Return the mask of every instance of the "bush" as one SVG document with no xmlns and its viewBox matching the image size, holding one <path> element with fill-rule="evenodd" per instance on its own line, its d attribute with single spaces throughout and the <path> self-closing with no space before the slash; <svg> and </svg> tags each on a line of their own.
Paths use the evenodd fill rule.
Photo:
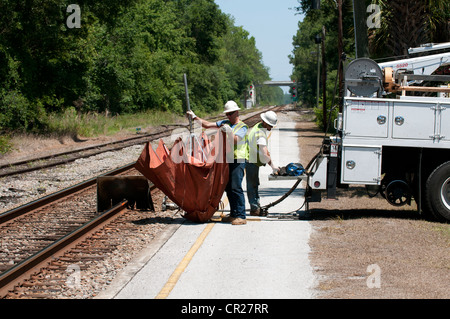
<svg viewBox="0 0 450 319">
<path fill-rule="evenodd" d="M 334 122 L 337 117 L 339 112 L 337 107 L 331 111 L 331 118 L 330 115 L 330 109 L 327 109 L 327 120 L 328 128 L 327 133 L 335 133 Z M 314 112 L 316 116 L 316 124 L 323 132 L 327 129 L 323 127 L 323 112 L 322 107 L 318 108 L 314 107 Z"/>
<path fill-rule="evenodd" d="M 10 142 L 10 136 L 8 135 L 0 135 L 0 154 L 4 154 L 12 150 L 12 146 Z"/>
<path fill-rule="evenodd" d="M 27 131 L 40 131 L 46 127 L 46 114 L 44 108 L 38 103 L 31 103 L 18 91 L 14 90 L 14 91 L 5 92 L 1 95 L 0 104 L 0 129 Z"/>
</svg>

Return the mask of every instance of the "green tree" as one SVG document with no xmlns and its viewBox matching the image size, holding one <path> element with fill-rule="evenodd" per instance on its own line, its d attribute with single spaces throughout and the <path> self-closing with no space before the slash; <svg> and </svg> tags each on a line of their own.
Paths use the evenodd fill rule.
<svg viewBox="0 0 450 319">
<path fill-rule="evenodd" d="M 331 105 L 335 81 L 340 58 L 337 53 L 338 41 L 338 14 L 335 1 L 331 0 L 322 0 L 320 10 L 314 10 L 311 6 L 312 2 L 304 0 L 299 2 L 300 6 L 296 8 L 298 12 L 305 15 L 303 20 L 299 22 L 297 34 L 293 38 L 293 53 L 290 57 L 290 61 L 294 68 L 292 78 L 299 81 L 298 94 L 300 101 L 305 105 L 310 107 L 316 105 L 317 87 L 317 52 L 318 48 L 315 39 L 316 35 L 322 36 L 322 27 L 324 26 L 326 30 L 325 53 L 325 59 L 327 63 L 327 96 L 332 97 L 328 99 Z M 354 46 L 352 2 L 348 0 L 344 1 L 343 16 L 343 22 L 344 36 L 343 40 L 344 52 L 350 56 L 354 55 Z"/>
<path fill-rule="evenodd" d="M 115 113 L 126 113 L 154 108 L 177 111 L 181 111 L 180 90 L 176 88 L 176 78 L 180 76 L 183 49 L 190 42 L 185 40 L 185 31 L 175 24 L 176 16 L 173 9 L 173 5 L 162 0 L 137 1 L 134 6 L 127 8 L 115 23 L 113 29 L 109 30 L 103 25 L 93 25 L 94 45 L 95 58 L 91 61 L 86 77 L 89 84 L 89 90 L 86 98 L 89 109 L 100 111 L 107 109 Z"/>
<path fill-rule="evenodd" d="M 0 9 L 3 13 L 0 18 L 0 132 L 10 130 L 45 130 L 47 115 L 51 113 L 64 112 L 66 108 L 75 108 L 77 112 L 103 112 L 107 110 L 115 114 L 130 113 L 155 109 L 179 113 L 184 113 L 185 99 L 183 80 L 183 72 L 188 75 L 191 105 L 200 111 L 209 112 L 221 109 L 226 101 L 232 99 L 239 101 L 249 83 L 268 79 L 268 70 L 262 63 L 261 54 L 256 48 L 254 39 L 242 28 L 234 26 L 234 21 L 220 10 L 213 0 L 113 0 L 106 3 L 92 0 L 81 0 L 77 2 L 81 9 L 81 28 L 69 28 L 65 21 L 71 13 L 67 11 L 68 2 L 60 0 L 0 0 Z M 272 99 L 276 92 L 268 89 L 268 99 Z"/>
<path fill-rule="evenodd" d="M 386 0 L 371 1 L 380 6 L 381 12 L 381 27 L 377 29 L 373 29 L 369 31 L 371 54 L 374 58 L 402 56 L 408 55 L 407 48 L 417 47 L 423 44 L 432 42 L 436 43 L 449 41 L 450 37 L 450 2 L 446 0 L 419 0 L 415 1 L 399 0 L 394 1 Z"/>
</svg>

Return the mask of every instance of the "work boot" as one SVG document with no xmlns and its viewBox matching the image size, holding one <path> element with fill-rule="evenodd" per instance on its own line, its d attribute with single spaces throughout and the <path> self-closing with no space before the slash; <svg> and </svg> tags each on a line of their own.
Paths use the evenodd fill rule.
<svg viewBox="0 0 450 319">
<path fill-rule="evenodd" d="M 233 225 L 245 225 L 247 223 L 246 220 L 246 219 L 239 218 L 235 218 L 231 223 Z"/>
<path fill-rule="evenodd" d="M 225 223 L 229 222 L 233 222 L 236 218 L 237 217 L 233 217 L 229 215 L 227 216 L 222 218 L 222 222 L 227 222 Z"/>
<path fill-rule="evenodd" d="M 260 208 L 258 207 L 257 209 L 253 210 L 250 211 L 250 215 L 253 216 L 260 216 Z"/>
</svg>

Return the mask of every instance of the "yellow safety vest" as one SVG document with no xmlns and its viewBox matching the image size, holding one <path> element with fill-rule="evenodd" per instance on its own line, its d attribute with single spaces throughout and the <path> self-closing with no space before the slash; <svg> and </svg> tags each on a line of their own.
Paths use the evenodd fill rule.
<svg viewBox="0 0 450 319">
<path fill-rule="evenodd" d="M 258 139 L 262 137 L 266 138 L 267 141 L 267 136 L 264 128 L 263 127 L 261 122 L 257 124 L 249 131 L 248 136 L 248 156 L 249 163 L 252 163 L 257 165 L 258 166 L 262 166 L 266 165 L 266 161 L 262 161 L 259 147 L 257 144 Z"/>
<path fill-rule="evenodd" d="M 234 158 L 237 159 L 243 159 L 248 160 L 248 153 L 247 138 L 247 134 L 246 134 L 243 139 L 240 140 L 234 147 Z M 244 122 L 240 121 L 232 128 L 233 135 L 234 134 L 236 134 L 241 128 L 246 127 L 248 130 L 248 127 Z"/>
</svg>

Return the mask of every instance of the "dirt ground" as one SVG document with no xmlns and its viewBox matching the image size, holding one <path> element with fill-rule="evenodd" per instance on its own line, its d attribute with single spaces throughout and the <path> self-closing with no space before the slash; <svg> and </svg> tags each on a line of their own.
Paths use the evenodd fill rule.
<svg viewBox="0 0 450 319">
<path fill-rule="evenodd" d="M 410 206 L 394 207 L 379 195 L 373 198 L 368 197 L 365 187 L 351 187 L 347 190 L 338 190 L 337 200 L 322 198 L 321 203 L 310 203 L 313 231 L 310 241 L 311 250 L 310 259 L 318 279 L 316 287 L 318 298 L 400 299 L 404 298 L 437 299 L 450 299 L 450 225 L 426 220 L 417 213 L 415 202 Z M 304 166 L 308 163 L 319 150 L 323 135 L 311 120 L 312 116 L 308 111 L 297 111 L 301 160 Z"/>
</svg>

